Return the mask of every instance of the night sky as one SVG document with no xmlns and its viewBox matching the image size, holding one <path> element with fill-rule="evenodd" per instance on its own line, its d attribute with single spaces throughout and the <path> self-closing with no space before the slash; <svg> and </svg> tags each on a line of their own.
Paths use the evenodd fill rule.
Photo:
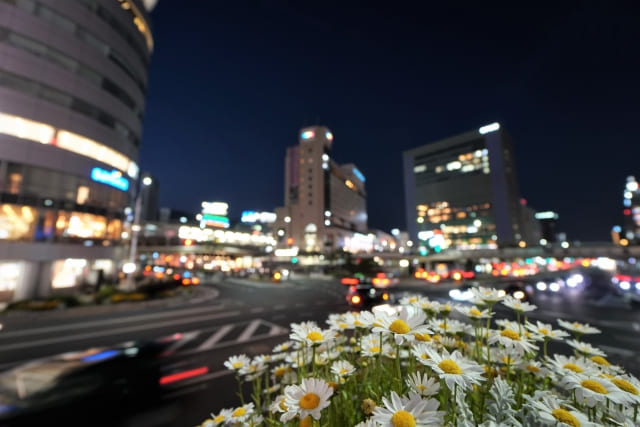
<svg viewBox="0 0 640 427">
<path fill-rule="evenodd" d="M 160 206 L 197 212 L 201 201 L 228 201 L 232 218 L 247 210 L 272 210 L 284 202 L 284 159 L 286 147 L 297 144 L 298 128 L 316 123 L 328 126 L 335 136 L 332 157 L 340 163 L 355 163 L 367 178 L 369 227 L 387 231 L 396 227 L 406 230 L 402 173 L 402 151 L 476 128 L 498 120 L 513 138 L 521 194 L 534 209 L 558 211 L 560 228 L 572 240 L 609 240 L 611 227 L 622 222 L 622 192 L 627 175 L 640 176 L 640 7 L 638 2 L 548 2 L 547 7 L 524 8 L 521 2 L 458 2 L 450 6 L 433 2 L 319 1 L 160 1 L 152 14 L 155 39 L 140 160 L 141 170 L 150 171 L 160 182 Z"/>
</svg>

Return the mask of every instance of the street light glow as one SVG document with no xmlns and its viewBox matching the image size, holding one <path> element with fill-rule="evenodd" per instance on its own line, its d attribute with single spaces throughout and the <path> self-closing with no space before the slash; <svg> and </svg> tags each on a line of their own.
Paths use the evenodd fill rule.
<svg viewBox="0 0 640 427">
<path fill-rule="evenodd" d="M 153 182 L 152 178 L 148 176 L 145 176 L 142 181 L 143 185 L 148 186 L 152 184 Z"/>
</svg>

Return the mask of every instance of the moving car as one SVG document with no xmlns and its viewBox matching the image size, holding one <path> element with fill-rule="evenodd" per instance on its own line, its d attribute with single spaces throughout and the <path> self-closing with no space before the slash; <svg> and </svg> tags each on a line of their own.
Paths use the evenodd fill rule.
<svg viewBox="0 0 640 427">
<path fill-rule="evenodd" d="M 172 349 L 177 347 L 183 338 L 180 333 L 148 342 L 131 342 L 111 347 L 102 347 L 66 353 L 25 363 L 0 373 L 0 426 L 26 426 L 41 425 L 44 420 L 49 420 L 57 425 L 72 426 L 116 426 L 121 424 L 127 416 L 157 404 L 162 396 L 175 390 L 182 380 L 207 373 L 209 368 L 190 366 L 175 357 Z"/>
<path fill-rule="evenodd" d="M 387 290 L 378 288 L 372 284 L 363 283 L 361 284 L 350 285 L 345 298 L 350 307 L 356 309 L 370 309 L 376 305 L 389 303 L 391 299 L 391 294 Z"/>
</svg>

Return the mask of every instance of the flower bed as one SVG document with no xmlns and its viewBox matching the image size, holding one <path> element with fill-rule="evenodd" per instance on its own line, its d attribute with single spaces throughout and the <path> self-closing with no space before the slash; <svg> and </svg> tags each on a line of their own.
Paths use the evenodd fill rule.
<svg viewBox="0 0 640 427">
<path fill-rule="evenodd" d="M 639 425 L 640 381 L 621 367 L 609 363 L 604 352 L 584 341 L 583 336 L 601 332 L 587 324 L 558 320 L 559 329 L 554 325 L 528 321 L 526 315 L 537 307 L 508 296 L 494 289 L 476 288 L 472 305 L 443 304 L 421 296 L 405 297 L 398 308 L 330 315 L 325 329 L 311 321 L 291 325 L 290 340 L 275 347 L 272 354 L 257 356 L 251 359 L 244 355 L 233 356 L 224 363 L 227 368 L 234 371 L 240 388 L 238 407 L 222 409 L 203 422 L 201 426 L 383 426 L 404 427 L 427 426 L 535 426 L 539 425 L 580 426 L 634 426 Z M 573 355 L 549 354 L 547 345 L 554 340 L 563 341 L 573 349 Z M 497 319 L 492 310 L 499 303 L 514 311 L 515 320 Z M 253 383 L 251 401 L 246 403 L 241 391 L 243 382 Z M 466 321 L 456 320 L 450 315 L 454 310 L 463 315 Z"/>
</svg>

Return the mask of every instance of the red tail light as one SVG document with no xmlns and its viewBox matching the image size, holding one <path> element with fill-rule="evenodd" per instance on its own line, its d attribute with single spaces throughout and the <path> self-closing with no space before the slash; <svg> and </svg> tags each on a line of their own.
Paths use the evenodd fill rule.
<svg viewBox="0 0 640 427">
<path fill-rule="evenodd" d="M 202 375 L 208 373 L 208 367 L 204 366 L 202 367 L 164 376 L 159 379 L 159 385 L 166 385 L 178 381 Z"/>
<path fill-rule="evenodd" d="M 355 305 L 357 305 L 361 303 L 361 297 L 358 295 L 353 295 L 351 298 L 351 303 Z"/>
<path fill-rule="evenodd" d="M 191 279 L 187 278 L 185 278 L 182 280 L 182 284 L 183 286 L 187 286 L 191 284 Z"/>
<path fill-rule="evenodd" d="M 194 279 L 193 277 L 192 284 L 194 285 L 198 285 L 200 283 L 200 279 L 196 277 Z"/>
<path fill-rule="evenodd" d="M 341 279 L 341 283 L 344 285 L 356 285 L 360 282 L 359 281 L 357 278 L 353 278 L 349 277 L 347 278 L 343 278 Z"/>
</svg>

